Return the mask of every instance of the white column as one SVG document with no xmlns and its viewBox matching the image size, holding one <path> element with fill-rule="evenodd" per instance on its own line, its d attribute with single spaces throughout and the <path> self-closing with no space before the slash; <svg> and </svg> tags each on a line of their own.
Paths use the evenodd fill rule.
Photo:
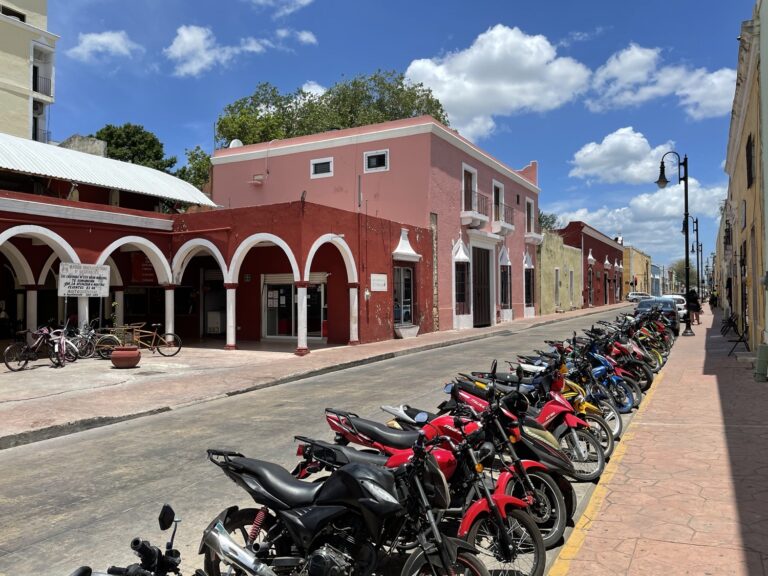
<svg viewBox="0 0 768 576">
<path fill-rule="evenodd" d="M 89 297 L 77 297 L 78 310 L 77 317 L 78 326 L 74 326 L 76 328 L 84 324 L 82 323 L 88 324 L 89 320 Z"/>
<path fill-rule="evenodd" d="M 234 350 L 237 348 L 236 343 L 236 292 L 237 284 L 230 284 L 228 283 L 224 285 L 226 289 L 226 343 L 225 348 L 229 350 Z"/>
<path fill-rule="evenodd" d="M 37 306 L 38 298 L 37 286 L 32 287 L 27 287 L 26 294 L 26 328 L 33 331 L 37 328 L 38 321 L 37 316 Z"/>
<path fill-rule="evenodd" d="M 359 325 L 358 302 L 359 285 L 356 283 L 349 283 L 349 312 L 350 316 L 349 339 L 349 343 L 353 345 L 359 343 Z"/>
<path fill-rule="evenodd" d="M 114 294 L 114 302 L 116 303 L 115 312 L 115 324 L 119 326 L 124 325 L 124 291 L 121 289 L 115 289 Z M 111 316 L 111 310 L 106 316 Z"/>
<path fill-rule="evenodd" d="M 165 288 L 165 324 L 163 332 L 169 332 L 173 333 L 175 331 L 174 327 L 175 313 L 174 307 L 175 303 L 175 286 L 171 285 L 167 285 Z"/>
<path fill-rule="evenodd" d="M 309 353 L 307 345 L 307 290 L 308 282 L 296 282 L 297 292 L 297 327 L 298 335 L 297 348 L 295 352 L 296 355 L 303 356 Z"/>
</svg>

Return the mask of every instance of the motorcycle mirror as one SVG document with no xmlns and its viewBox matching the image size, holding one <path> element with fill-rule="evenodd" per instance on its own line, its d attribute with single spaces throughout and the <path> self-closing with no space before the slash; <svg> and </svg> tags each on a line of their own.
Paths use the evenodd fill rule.
<svg viewBox="0 0 768 576">
<path fill-rule="evenodd" d="M 176 517 L 175 513 L 172 507 L 168 504 L 164 504 L 161 510 L 158 520 L 160 529 L 164 531 L 170 528 L 173 524 Z"/>
<path fill-rule="evenodd" d="M 524 373 L 522 367 L 523 366 L 518 365 L 516 369 L 516 376 L 518 380 L 519 381 L 523 379 Z"/>
<path fill-rule="evenodd" d="M 425 412 L 420 412 L 414 416 L 414 421 L 419 424 L 423 424 L 427 422 L 428 420 L 428 414 Z"/>
<path fill-rule="evenodd" d="M 495 377 L 497 369 L 497 360 L 495 359 L 492 361 L 490 373 L 492 377 Z"/>
<path fill-rule="evenodd" d="M 453 383 L 449 383 L 445 384 L 443 389 L 444 393 L 449 394 L 452 392 L 454 385 Z"/>
</svg>

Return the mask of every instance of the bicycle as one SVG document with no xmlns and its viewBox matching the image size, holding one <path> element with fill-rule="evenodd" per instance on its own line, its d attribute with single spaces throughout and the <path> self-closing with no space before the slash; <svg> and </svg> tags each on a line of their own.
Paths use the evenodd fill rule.
<svg viewBox="0 0 768 576">
<path fill-rule="evenodd" d="M 143 330 L 139 327 L 133 327 L 133 341 L 140 348 L 145 348 L 150 349 L 153 353 L 156 351 L 162 355 L 168 357 L 176 356 L 181 349 L 182 344 L 179 336 L 173 333 L 158 334 L 158 329 L 163 325 L 159 323 L 151 324 L 152 330 Z"/>
<path fill-rule="evenodd" d="M 25 368 L 29 362 L 38 360 L 40 356 L 47 356 L 54 366 L 58 365 L 59 361 L 57 350 L 55 348 L 51 336 L 51 332 L 48 327 L 44 326 L 35 331 L 28 330 L 17 332 L 17 336 L 24 338 L 25 342 L 15 342 L 6 347 L 3 356 L 4 362 L 7 368 L 11 371 L 19 371 Z"/>
</svg>

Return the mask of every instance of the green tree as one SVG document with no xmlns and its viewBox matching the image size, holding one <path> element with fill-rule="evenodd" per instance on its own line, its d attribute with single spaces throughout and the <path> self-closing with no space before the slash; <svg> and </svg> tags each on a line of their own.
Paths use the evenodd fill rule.
<svg viewBox="0 0 768 576">
<path fill-rule="evenodd" d="M 669 270 L 675 271 L 676 279 L 681 285 L 685 285 L 685 258 L 678 259 L 669 265 Z M 696 278 L 697 268 L 695 264 L 695 258 L 693 254 L 690 260 L 690 273 L 689 280 L 691 288 L 697 288 L 696 283 Z"/>
<path fill-rule="evenodd" d="M 238 100 L 225 107 L 217 122 L 216 129 L 216 146 L 223 146 L 237 138 L 245 144 L 265 142 L 275 139 L 283 139 L 326 131 L 353 127 L 428 114 L 444 124 L 448 124 L 447 116 L 441 104 L 433 95 L 431 90 L 418 83 L 409 82 L 402 73 L 391 71 L 379 71 L 368 76 L 360 76 L 337 83 L 322 94 L 315 94 L 299 89 L 292 93 L 283 94 L 274 86 L 268 83 L 260 83 L 252 95 Z"/>
<path fill-rule="evenodd" d="M 149 167 L 166 172 L 170 172 L 171 168 L 176 164 L 177 160 L 175 156 L 165 157 L 164 146 L 157 136 L 140 125 L 126 123 L 121 126 L 117 126 L 109 124 L 97 131 L 94 137 L 106 141 L 107 145 L 107 157 Z"/>
<path fill-rule="evenodd" d="M 540 210 L 539 209 L 538 217 L 540 229 L 550 231 L 555 230 L 561 227 L 560 224 L 558 215 L 551 213 L 546 213 Z"/>
<path fill-rule="evenodd" d="M 191 184 L 201 190 L 205 184 L 209 181 L 211 164 L 209 155 L 198 145 L 194 149 L 185 149 L 185 154 L 187 158 L 187 164 L 176 171 L 175 175 Z"/>
</svg>

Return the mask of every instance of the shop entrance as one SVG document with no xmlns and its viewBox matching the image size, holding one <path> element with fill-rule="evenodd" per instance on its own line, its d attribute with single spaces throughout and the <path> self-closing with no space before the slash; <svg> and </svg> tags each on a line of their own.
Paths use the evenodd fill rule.
<svg viewBox="0 0 768 576">
<path fill-rule="evenodd" d="M 267 283 L 264 288 L 265 300 L 264 315 L 265 321 L 263 333 L 265 337 L 296 337 L 298 332 L 297 324 L 298 318 L 298 301 L 296 289 L 294 283 Z M 313 338 L 327 337 L 326 328 L 327 312 L 325 288 L 327 284 L 318 282 L 309 284 L 307 290 L 307 336 Z"/>
</svg>

